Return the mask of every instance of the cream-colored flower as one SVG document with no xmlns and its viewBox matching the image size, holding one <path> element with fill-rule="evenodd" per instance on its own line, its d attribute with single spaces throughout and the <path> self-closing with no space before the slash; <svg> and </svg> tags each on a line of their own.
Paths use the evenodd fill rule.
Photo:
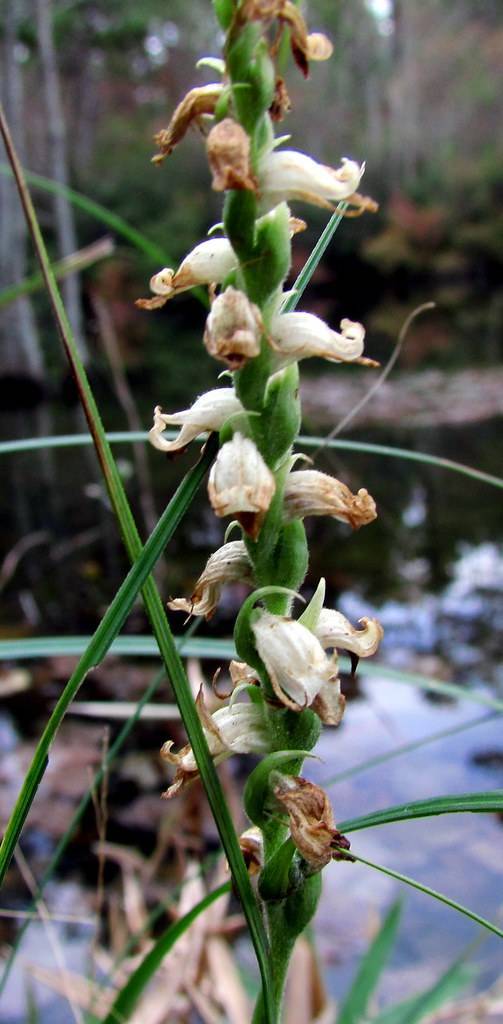
<svg viewBox="0 0 503 1024">
<path fill-rule="evenodd" d="M 301 710 L 312 704 L 325 684 L 331 684 L 337 677 L 337 663 L 327 656 L 318 640 L 311 631 L 297 621 L 263 611 L 252 625 L 257 650 L 267 671 L 275 694 L 280 702 L 293 710 Z"/>
<path fill-rule="evenodd" d="M 217 765 L 234 753 L 253 753 L 263 755 L 271 751 L 271 741 L 266 720 L 260 705 L 237 702 L 219 709 L 210 716 L 201 690 L 196 701 L 198 711 L 210 751 Z M 175 765 L 176 771 L 174 782 L 163 795 L 168 798 L 172 797 L 199 775 L 197 765 L 191 746 L 187 745 L 176 754 L 172 752 L 173 741 L 166 741 L 161 750 L 161 757 L 169 763 Z"/>
<path fill-rule="evenodd" d="M 160 308 L 172 297 L 195 286 L 212 284 L 222 282 L 228 274 L 238 266 L 238 259 L 228 239 L 224 237 L 212 237 L 196 246 L 184 259 L 176 272 L 170 268 L 165 268 L 153 276 L 150 281 L 150 287 L 155 297 L 150 299 L 138 299 L 135 304 L 140 308 L 151 310 Z"/>
<path fill-rule="evenodd" d="M 220 83 L 213 83 L 194 88 L 190 90 L 176 108 L 167 129 L 163 129 L 154 136 L 154 140 L 161 151 L 153 157 L 152 163 L 160 163 L 168 156 L 185 135 L 190 125 L 194 123 L 199 124 L 203 115 L 213 114 L 218 101 L 225 87 Z"/>
<path fill-rule="evenodd" d="M 345 319 L 341 321 L 341 333 L 334 331 L 320 318 L 312 314 L 304 312 L 292 312 L 276 315 L 271 324 L 269 342 L 275 351 L 277 360 L 276 368 L 280 369 L 303 358 L 318 357 L 334 362 L 355 362 L 363 355 L 365 331 L 361 324 Z"/>
<path fill-rule="evenodd" d="M 243 529 L 254 539 L 258 536 L 263 520 L 268 509 L 276 488 L 274 476 L 267 466 L 253 441 L 244 437 L 239 432 L 221 448 L 211 470 L 208 485 L 209 500 L 216 515 L 222 517 L 233 515 L 240 523 Z"/>
<path fill-rule="evenodd" d="M 264 847 L 263 834 L 260 828 L 256 826 L 252 826 L 243 832 L 239 838 L 239 844 L 248 871 L 250 875 L 255 875 L 262 869 L 264 862 Z"/>
<path fill-rule="evenodd" d="M 375 655 L 383 636 L 383 629 L 381 625 L 376 619 L 366 618 L 359 619 L 362 629 L 356 629 L 342 613 L 332 609 L 322 608 L 315 627 L 314 632 L 324 649 L 342 649 L 355 654 L 359 659 Z"/>
<path fill-rule="evenodd" d="M 149 440 L 154 447 L 162 451 L 171 453 L 182 450 L 201 433 L 220 430 L 227 419 L 234 414 L 244 412 L 243 408 L 233 389 L 227 387 L 213 390 L 200 396 L 190 408 L 173 414 L 165 414 L 158 405 L 154 411 L 154 424 L 149 433 Z M 170 440 L 163 437 L 163 433 L 167 427 L 173 425 L 182 427 L 176 439 Z"/>
<path fill-rule="evenodd" d="M 349 850 L 350 842 L 336 829 L 333 811 L 327 794 L 319 787 L 301 777 L 287 776 L 275 772 L 275 782 L 273 790 L 275 798 L 288 813 L 291 836 L 300 854 L 308 863 L 314 871 L 319 871 L 333 859 L 340 859 L 337 848 Z"/>
<path fill-rule="evenodd" d="M 374 520 L 377 514 L 374 500 L 366 489 L 362 488 L 354 495 L 345 484 L 333 477 L 315 470 L 302 470 L 289 473 L 284 493 L 286 517 L 290 519 L 316 515 L 327 515 L 347 523 L 356 529 Z"/>
<path fill-rule="evenodd" d="M 253 580 L 251 564 L 243 541 L 233 541 L 225 544 L 210 556 L 204 570 L 196 583 L 190 600 L 179 598 L 173 599 L 168 602 L 168 606 L 171 610 L 182 611 L 190 615 L 203 616 L 208 620 L 213 616 L 219 600 L 222 588 L 227 583 L 239 581 L 251 584 Z"/>
<path fill-rule="evenodd" d="M 339 168 L 335 169 L 318 163 L 306 154 L 291 150 L 270 151 L 261 162 L 259 170 L 259 191 L 264 206 L 268 209 L 283 201 L 299 200 L 329 209 L 342 200 L 350 201 L 357 189 L 365 167 L 344 157 Z"/>
<path fill-rule="evenodd" d="M 260 312 L 257 306 L 250 301 L 244 292 L 230 286 L 215 299 L 206 322 L 204 337 L 204 344 L 209 354 L 223 362 L 232 370 L 237 370 L 250 359 L 259 355 L 263 326 Z"/>
</svg>

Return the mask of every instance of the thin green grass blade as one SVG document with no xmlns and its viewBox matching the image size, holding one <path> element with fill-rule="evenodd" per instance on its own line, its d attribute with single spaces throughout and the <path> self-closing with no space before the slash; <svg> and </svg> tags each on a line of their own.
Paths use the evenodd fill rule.
<svg viewBox="0 0 503 1024">
<path fill-rule="evenodd" d="M 427 1016 L 439 1009 L 447 1002 L 457 997 L 473 979 L 474 969 L 465 964 L 465 953 L 462 958 L 457 959 L 438 979 L 432 986 L 421 993 L 383 1011 L 373 1018 L 372 1024 L 419 1024 Z"/>
<path fill-rule="evenodd" d="M 220 897 L 230 891 L 230 882 L 226 882 L 205 897 L 184 916 L 172 924 L 168 928 L 156 941 L 154 945 L 120 991 L 111 1009 L 101 1024 L 124 1024 L 130 1017 L 140 996 L 168 953 L 176 942 L 198 916 Z"/>
<path fill-rule="evenodd" d="M 167 261 L 167 254 L 144 235 L 130 225 L 120 216 L 110 211 L 105 207 L 77 191 L 46 177 L 24 170 L 24 175 L 27 182 L 37 188 L 49 193 L 64 196 L 75 206 L 107 226 L 155 262 L 163 264 Z M 5 163 L 0 163 L 0 173 L 11 177 L 12 173 L 10 166 Z"/>
<path fill-rule="evenodd" d="M 396 758 L 415 751 L 440 740 L 448 738 L 494 720 L 497 716 L 493 714 L 488 714 L 448 728 L 434 732 L 422 738 L 398 746 L 334 774 L 322 781 L 321 786 L 326 789 L 347 779 L 388 762 Z"/>
<path fill-rule="evenodd" d="M 360 1024 L 364 1020 L 369 1002 L 378 982 L 394 945 L 401 914 L 401 901 L 395 901 L 386 916 L 378 932 L 364 956 L 352 985 L 340 1008 L 337 1018 L 337 1024 Z"/>
<path fill-rule="evenodd" d="M 497 925 L 477 914 L 473 911 L 443 894 L 425 885 L 410 877 L 358 855 L 352 849 L 350 854 L 340 848 L 337 852 L 341 854 L 344 859 L 353 858 L 353 860 L 411 887 L 439 901 L 467 917 L 499 937 L 503 939 L 503 932 Z"/>
<path fill-rule="evenodd" d="M 110 237 L 106 237 L 52 264 L 52 270 L 57 280 L 61 280 L 70 274 L 80 272 L 92 266 L 97 262 L 111 255 L 114 250 L 114 243 Z M 44 287 L 44 280 L 41 273 L 37 273 L 28 278 L 3 290 L 0 294 L 0 310 L 25 295 L 31 294 Z"/>
<path fill-rule="evenodd" d="M 462 463 L 443 457 L 399 447 L 382 445 L 373 443 L 336 439 L 326 439 L 320 436 L 299 436 L 298 443 L 305 447 L 323 447 L 329 449 L 337 449 L 361 452 L 403 459 L 417 462 L 437 468 L 449 470 L 499 488 L 503 488 L 503 478 L 498 477 Z"/>
<path fill-rule="evenodd" d="M 394 458 L 407 459 L 460 474 L 499 488 L 503 488 L 503 479 L 449 459 L 404 448 L 337 439 L 326 442 L 326 448 L 365 452 Z M 50 448 L 73 447 L 92 444 L 92 438 L 85 434 L 74 434 L 13 440 L 0 442 L 0 454 L 13 454 Z M 148 431 L 120 431 L 107 433 L 107 439 L 110 444 L 146 442 L 148 438 Z M 320 437 L 310 437 L 300 434 L 297 440 L 298 445 L 307 448 L 319 446 L 324 439 Z M 166 438 L 175 438 L 176 431 L 165 431 Z"/>
<path fill-rule="evenodd" d="M 426 691 L 431 691 L 456 700 L 464 700 L 484 706 L 496 712 L 503 713 L 503 701 L 477 690 L 431 678 L 361 661 L 358 670 L 360 675 L 384 677 L 394 682 L 417 687 Z M 0 641 L 0 660 L 13 659 L 25 660 L 58 655 L 79 655 L 85 650 L 90 638 L 87 634 L 82 636 L 30 638 Z M 182 655 L 218 660 L 229 660 L 236 657 L 233 641 L 210 637 L 199 637 L 182 641 L 180 651 Z M 116 637 L 109 650 L 115 655 L 143 657 L 154 657 L 159 653 L 156 641 L 151 637 L 143 635 Z M 351 666 L 348 658 L 340 657 L 339 665 L 342 672 L 351 672 Z"/>
<path fill-rule="evenodd" d="M 59 699 L 40 739 L 13 812 L 6 829 L 0 850 L 0 885 L 3 880 L 25 820 L 46 767 L 49 750 L 67 709 L 90 670 L 99 664 L 111 646 L 113 640 L 122 626 L 146 580 L 191 502 L 211 463 L 217 443 L 215 438 L 213 443 L 209 445 L 199 462 L 183 480 L 146 544 L 142 554 L 133 565 L 90 641 L 84 647 L 84 651 L 76 668 Z"/>
<path fill-rule="evenodd" d="M 359 817 L 341 822 L 338 826 L 342 832 L 352 832 L 385 824 L 438 815 L 458 813 L 497 813 L 503 811 L 503 789 L 469 794 L 451 795 L 432 798 L 394 806 Z"/>
<path fill-rule="evenodd" d="M 298 276 L 288 297 L 282 307 L 281 312 L 285 313 L 293 311 L 296 307 L 315 271 L 343 218 L 347 203 L 341 203 L 330 219 Z"/>
<path fill-rule="evenodd" d="M 265 1012 L 269 1024 L 275 1024 L 267 936 L 239 845 L 229 809 L 213 762 L 181 659 L 171 632 L 162 601 L 153 578 L 149 575 L 143 584 L 142 595 L 150 622 L 177 701 L 209 803 L 250 932 L 261 974 Z M 142 555 L 142 543 L 104 429 L 98 409 L 83 366 L 50 264 L 31 199 L 3 111 L 0 106 L 0 124 L 7 154 L 13 170 L 27 224 L 33 240 L 58 328 L 93 439 L 110 499 L 129 558 L 133 562 Z M 22 791 L 8 825 L 8 839 L 2 864 L 5 872 L 47 762 L 40 745 L 28 771 Z M 79 686 L 69 682 L 43 735 L 47 752 L 67 707 Z M 215 442 L 211 437 L 206 448 L 210 461 L 213 456 Z M 116 607 L 117 624 L 116 633 L 120 630 L 120 619 Z M 88 651 L 79 664 L 91 659 Z M 95 654 L 101 654 L 99 643 L 95 643 Z"/>
</svg>

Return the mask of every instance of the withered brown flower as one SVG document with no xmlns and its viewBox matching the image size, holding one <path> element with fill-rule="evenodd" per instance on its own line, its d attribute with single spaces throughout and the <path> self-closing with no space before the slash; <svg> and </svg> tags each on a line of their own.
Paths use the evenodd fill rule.
<svg viewBox="0 0 503 1024">
<path fill-rule="evenodd" d="M 302 856 L 315 871 L 319 871 L 333 859 L 341 859 L 335 848 L 350 849 L 350 842 L 336 829 L 333 811 L 327 795 L 322 788 L 300 777 L 286 776 L 275 773 L 275 781 L 273 792 L 276 799 L 287 811 L 289 818 L 289 825 L 293 842 Z"/>
</svg>

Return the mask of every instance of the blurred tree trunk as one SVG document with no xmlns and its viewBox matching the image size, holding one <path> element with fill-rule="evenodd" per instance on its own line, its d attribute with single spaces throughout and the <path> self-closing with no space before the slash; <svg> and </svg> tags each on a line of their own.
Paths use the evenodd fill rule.
<svg viewBox="0 0 503 1024">
<path fill-rule="evenodd" d="M 0 4 L 2 12 L 3 33 L 0 45 L 0 93 L 5 112 L 14 139 L 22 160 L 24 147 L 24 110 L 22 69 L 16 55 L 17 35 L 22 14 L 21 3 L 4 0 Z M 28 374 L 39 378 L 43 372 L 43 362 L 30 300 L 22 297 L 3 311 L 0 338 L 3 373 Z M 0 175 L 0 290 L 19 282 L 26 276 L 26 227 L 15 184 L 11 177 Z"/>
<path fill-rule="evenodd" d="M 51 0 L 36 0 L 37 38 L 47 121 L 49 168 L 49 175 L 61 185 L 68 186 L 69 182 L 65 121 L 53 34 Z M 66 197 L 60 194 L 55 194 L 53 200 L 58 256 L 63 257 L 76 251 L 78 247 L 72 206 Z M 81 356 L 86 361 L 87 349 L 84 336 L 82 308 L 78 275 L 69 275 L 62 283 L 62 293 L 66 309 Z"/>
</svg>

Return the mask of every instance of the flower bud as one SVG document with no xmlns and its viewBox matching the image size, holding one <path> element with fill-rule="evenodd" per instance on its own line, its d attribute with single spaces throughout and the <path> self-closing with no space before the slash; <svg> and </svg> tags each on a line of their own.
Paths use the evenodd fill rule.
<svg viewBox="0 0 503 1024">
<path fill-rule="evenodd" d="M 296 199 L 333 210 L 333 204 L 350 198 L 358 187 L 364 168 L 354 161 L 343 158 L 341 165 L 337 170 L 318 163 L 306 154 L 292 150 L 270 151 L 262 160 L 259 171 L 259 192 L 267 210 L 285 200 L 289 202 Z"/>
<path fill-rule="evenodd" d="M 167 129 L 163 129 L 154 136 L 154 140 L 161 152 L 152 158 L 154 163 L 160 163 L 168 156 L 184 136 L 193 122 L 198 123 L 203 115 L 213 114 L 224 87 L 221 83 L 213 83 L 194 88 L 188 92 L 176 108 Z"/>
<path fill-rule="evenodd" d="M 293 312 L 277 315 L 272 322 L 269 342 L 277 354 L 276 370 L 304 358 L 319 357 L 334 362 L 350 362 L 358 359 L 362 356 L 365 331 L 361 324 L 345 319 L 341 320 L 341 333 L 334 331 L 322 320 L 313 314 L 302 312 Z"/>
<path fill-rule="evenodd" d="M 155 448 L 170 453 L 183 450 L 190 442 L 203 432 L 220 430 L 227 419 L 234 414 L 244 412 L 243 408 L 233 389 L 228 387 L 213 390 L 200 396 L 191 408 L 172 414 L 165 414 L 158 405 L 154 411 L 154 424 L 149 433 L 149 440 Z M 181 426 L 181 430 L 176 438 L 172 440 L 164 439 L 163 434 L 166 427 L 171 425 Z"/>
<path fill-rule="evenodd" d="M 242 527 L 252 538 L 256 539 L 276 488 L 274 476 L 265 463 L 253 441 L 236 433 L 231 441 L 225 443 L 219 452 L 210 472 L 208 487 L 209 500 L 216 515 L 220 517 L 231 515 L 238 519 Z"/>
<path fill-rule="evenodd" d="M 227 238 L 219 237 L 209 239 L 196 246 L 185 258 L 176 272 L 169 268 L 165 268 L 153 276 L 150 281 L 150 287 L 156 297 L 152 299 L 138 299 L 135 303 L 137 307 L 150 310 L 160 308 L 173 296 L 195 286 L 222 282 L 229 273 L 237 267 L 238 259 Z"/>
<path fill-rule="evenodd" d="M 287 478 L 284 495 L 286 518 L 291 519 L 314 515 L 328 515 L 348 524 L 357 529 L 375 519 L 377 514 L 374 500 L 366 489 L 362 488 L 354 495 L 345 484 L 333 477 L 315 470 L 292 471 Z"/>
<path fill-rule="evenodd" d="M 250 359 L 256 357 L 260 352 L 260 344 L 263 328 L 261 316 L 258 307 L 249 300 L 245 293 L 230 286 L 215 299 L 207 319 L 204 335 L 204 344 L 209 354 L 226 364 L 232 370 L 237 370 Z"/>
<path fill-rule="evenodd" d="M 228 117 L 214 125 L 207 138 L 207 152 L 209 165 L 213 176 L 212 187 L 215 191 L 224 191 L 230 189 L 240 190 L 245 189 L 256 191 L 257 183 L 252 173 L 250 161 L 250 138 L 240 124 Z"/>
<path fill-rule="evenodd" d="M 350 849 L 349 841 L 336 829 L 333 811 L 326 793 L 319 787 L 301 777 L 285 776 L 275 773 L 275 784 L 273 790 L 276 799 L 288 813 L 290 830 L 293 841 L 299 852 L 314 871 L 319 871 L 333 859 L 340 859 L 333 848 Z"/>
<path fill-rule="evenodd" d="M 313 631 L 324 649 L 336 648 L 345 650 L 364 658 L 375 654 L 383 637 L 383 629 L 381 625 L 376 619 L 364 618 L 359 620 L 363 628 L 359 631 L 338 611 L 322 607 L 315 627 Z"/>
<path fill-rule="evenodd" d="M 217 765 L 234 753 L 244 753 L 267 754 L 271 748 L 271 742 L 266 721 L 260 705 L 239 702 L 219 709 L 211 715 L 207 710 L 201 689 L 196 702 L 198 712 L 210 751 Z M 173 741 L 166 741 L 161 750 L 161 758 L 176 767 L 176 775 L 173 783 L 162 796 L 170 799 L 198 775 L 197 765 L 191 746 L 187 745 L 176 754 L 172 752 Z"/>
<path fill-rule="evenodd" d="M 296 712 L 312 704 L 323 686 L 336 679 L 337 663 L 327 656 L 318 640 L 311 631 L 297 621 L 263 611 L 251 627 L 255 638 L 256 648 L 267 671 L 275 694 L 280 702 Z"/>
<path fill-rule="evenodd" d="M 208 620 L 212 617 L 216 609 L 222 588 L 227 583 L 239 581 L 253 583 L 251 564 L 243 541 L 233 541 L 224 545 L 210 556 L 203 572 L 197 581 L 190 600 L 179 598 L 173 599 L 168 602 L 168 607 L 172 610 L 185 612 L 190 615 L 203 616 Z"/>
</svg>

